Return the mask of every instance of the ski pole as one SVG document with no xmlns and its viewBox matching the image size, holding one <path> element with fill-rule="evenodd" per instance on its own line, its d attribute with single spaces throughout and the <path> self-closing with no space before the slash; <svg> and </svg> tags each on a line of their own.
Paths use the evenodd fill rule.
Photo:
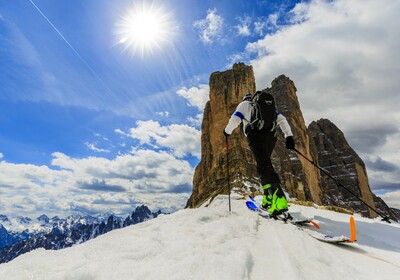
<svg viewBox="0 0 400 280">
<path fill-rule="evenodd" d="M 294 151 L 300 155 L 320 170 L 331 179 L 339 186 L 342 187 L 355 197 L 357 199 L 381 217 L 382 217 L 382 220 L 387 222 L 391 224 L 390 219 L 388 216 L 384 216 L 384 215 L 380 213 L 360 198 L 353 192 L 335 179 L 335 178 L 322 168 L 312 160 L 308 158 L 303 154 L 295 148 L 294 147 Z"/>
<path fill-rule="evenodd" d="M 226 146 L 227 162 L 227 167 L 228 183 L 228 192 L 229 208 L 229 212 L 231 212 L 231 202 L 230 195 L 231 191 L 230 184 L 230 175 L 229 158 L 229 151 L 228 136 L 226 134 Z"/>
</svg>

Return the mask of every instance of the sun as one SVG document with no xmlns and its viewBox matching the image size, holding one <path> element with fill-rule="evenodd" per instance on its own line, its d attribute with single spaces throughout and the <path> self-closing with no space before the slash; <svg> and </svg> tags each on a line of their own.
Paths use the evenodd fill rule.
<svg viewBox="0 0 400 280">
<path fill-rule="evenodd" d="M 142 3 L 136 4 L 123 15 L 117 25 L 117 37 L 118 43 L 124 47 L 124 50 L 130 50 L 133 55 L 139 54 L 143 56 L 149 53 L 153 53 L 157 50 L 163 49 L 168 43 L 172 43 L 177 28 L 172 18 L 172 13 L 165 11 L 163 7 L 153 4 L 147 4 L 143 1 Z"/>
</svg>

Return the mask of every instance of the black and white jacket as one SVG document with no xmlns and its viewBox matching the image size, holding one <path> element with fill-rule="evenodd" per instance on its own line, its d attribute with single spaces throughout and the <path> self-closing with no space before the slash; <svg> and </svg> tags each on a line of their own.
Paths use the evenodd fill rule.
<svg viewBox="0 0 400 280">
<path fill-rule="evenodd" d="M 232 115 L 226 127 L 225 128 L 225 132 L 230 135 L 237 126 L 242 122 L 243 122 L 245 128 L 249 123 L 249 121 L 251 117 L 251 110 L 252 106 L 250 101 L 245 100 L 240 103 L 237 107 L 235 111 Z M 285 138 L 289 136 L 293 136 L 290 126 L 287 121 L 287 120 L 281 113 L 277 112 L 277 124 L 280 128 L 284 134 Z M 246 133 L 245 134 L 247 137 Z"/>
</svg>

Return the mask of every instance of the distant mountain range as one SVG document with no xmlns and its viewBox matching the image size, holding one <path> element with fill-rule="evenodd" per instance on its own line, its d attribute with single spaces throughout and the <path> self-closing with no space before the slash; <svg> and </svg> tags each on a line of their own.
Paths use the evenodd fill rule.
<svg viewBox="0 0 400 280">
<path fill-rule="evenodd" d="M 88 216 L 71 215 L 66 218 L 60 218 L 56 216 L 51 218 L 42 214 L 39 218 L 33 219 L 26 217 L 8 217 L 4 215 L 0 215 L 0 263 L 8 262 L 20 255 L 38 248 L 52 249 L 55 250 L 70 247 L 75 244 L 79 244 L 113 230 L 142 222 L 156 217 L 163 213 L 160 211 L 152 213 L 147 206 L 142 205 L 136 208 L 131 215 L 125 218 L 119 217 L 111 213 L 102 214 L 96 217 Z"/>
</svg>

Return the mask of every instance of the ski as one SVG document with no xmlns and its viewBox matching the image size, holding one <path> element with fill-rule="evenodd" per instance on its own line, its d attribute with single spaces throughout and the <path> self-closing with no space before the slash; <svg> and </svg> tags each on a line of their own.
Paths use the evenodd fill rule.
<svg viewBox="0 0 400 280">
<path fill-rule="evenodd" d="M 311 219 L 307 218 L 301 219 L 297 218 L 293 218 L 289 213 L 284 213 L 280 215 L 273 217 L 270 216 L 267 211 L 262 209 L 260 204 L 252 197 L 250 196 L 246 196 L 247 201 L 246 202 L 246 206 L 247 206 L 249 210 L 256 212 L 261 216 L 267 219 L 273 219 L 280 220 L 286 223 L 290 223 L 299 226 L 311 225 L 318 229 L 319 229 L 319 225 Z"/>
<path fill-rule="evenodd" d="M 319 225 L 311 219 L 300 219 L 292 218 L 290 214 L 285 214 L 278 216 L 274 218 L 294 225 L 300 229 L 305 232 L 310 236 L 320 241 L 328 243 L 338 244 L 347 243 L 351 243 L 356 242 L 356 236 L 357 236 L 354 218 L 352 215 L 350 218 L 350 237 L 344 236 L 345 235 L 337 236 L 328 235 L 315 231 L 311 230 L 306 227 L 310 225 L 316 228 L 316 229 L 320 229 Z M 271 219 L 272 217 L 269 216 L 268 212 L 262 209 L 261 206 L 253 197 L 247 196 L 246 199 L 246 205 L 248 209 L 259 214 L 261 216 L 267 219 Z"/>
<path fill-rule="evenodd" d="M 342 243 L 353 243 L 357 241 L 356 236 L 356 230 L 354 218 L 353 216 L 350 216 L 350 223 L 349 221 L 350 227 L 350 237 L 344 236 L 345 235 L 339 236 L 335 236 L 322 234 L 318 232 L 307 230 L 307 233 L 312 237 L 318 240 L 323 242 L 339 244 Z"/>
</svg>

